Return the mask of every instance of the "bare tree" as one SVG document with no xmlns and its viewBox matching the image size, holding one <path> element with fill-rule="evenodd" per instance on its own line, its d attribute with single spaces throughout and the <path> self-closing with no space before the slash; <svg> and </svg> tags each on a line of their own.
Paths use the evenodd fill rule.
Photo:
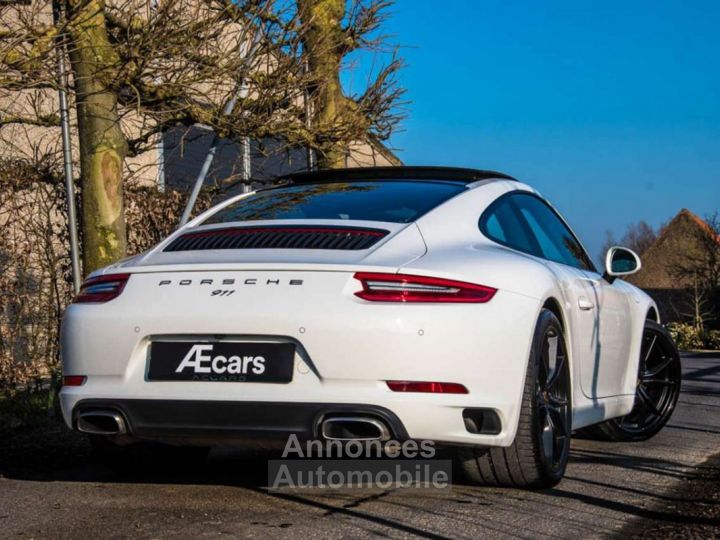
<svg viewBox="0 0 720 540">
<path fill-rule="evenodd" d="M 27 137 L 38 155 L 53 150 L 38 143 L 31 130 L 57 126 L 59 122 L 53 95 L 57 91 L 56 52 L 67 55 L 71 67 L 69 93 L 76 120 L 82 200 L 83 264 L 86 273 L 125 256 L 127 239 L 123 209 L 123 182 L 128 158 L 140 155 L 154 145 L 162 132 L 172 126 L 204 125 L 229 140 L 272 137 L 290 146 L 316 147 L 324 165 L 337 163 L 336 156 L 353 141 L 388 137 L 399 120 L 396 108 L 400 94 L 393 77 L 400 64 L 394 60 L 373 79 L 359 98 L 344 97 L 338 81 L 343 56 L 356 48 L 376 46 L 379 42 L 366 37 L 377 30 L 388 3 L 381 0 L 356 1 L 346 13 L 345 1 L 330 1 L 218 0 L 2 0 L 0 10 L 0 126 L 23 126 L 24 135 L 12 130 L 10 138 Z M 307 123 L 304 95 L 310 88 L 315 118 Z M 311 69 L 302 69 L 306 59 Z"/>
<path fill-rule="evenodd" d="M 689 245 L 681 260 L 677 265 L 676 272 L 679 277 L 687 277 L 688 282 L 696 281 L 701 289 L 707 291 L 717 291 L 720 286 L 720 215 L 717 211 L 706 216 L 705 220 L 693 229 L 692 246 Z"/>
<path fill-rule="evenodd" d="M 657 239 L 657 234 L 649 224 L 643 220 L 629 225 L 621 241 L 623 245 L 628 247 L 640 255 L 643 255 L 647 250 Z"/>
<path fill-rule="evenodd" d="M 631 249 L 642 256 L 649 247 L 654 243 L 657 238 L 657 234 L 651 226 L 646 221 L 642 220 L 638 222 L 630 224 L 627 228 L 620 241 L 616 241 L 614 236 L 610 230 L 606 231 L 606 238 L 603 247 L 602 256 L 612 245 L 621 245 Z"/>
<path fill-rule="evenodd" d="M 620 245 L 631 249 L 641 256 L 645 253 L 650 246 L 657 240 L 657 233 L 646 221 L 642 220 L 638 222 L 630 224 L 620 240 L 616 241 L 614 234 L 608 229 L 605 234 L 605 240 L 601 249 L 600 258 L 604 259 L 605 255 L 609 248 L 616 245 Z"/>
<path fill-rule="evenodd" d="M 682 314 L 692 318 L 694 326 L 701 332 L 704 328 L 704 324 L 709 321 L 719 322 L 718 309 L 720 309 L 720 214 L 716 211 L 706 216 L 704 221 L 693 229 L 693 235 L 687 249 L 673 266 L 672 273 L 679 281 L 687 285 L 688 293 L 688 303 L 692 312 Z"/>
<path fill-rule="evenodd" d="M 698 229 L 696 236 L 701 250 L 696 260 L 699 269 L 701 282 L 706 289 L 717 292 L 720 287 L 720 213 L 716 211 L 713 213 L 705 216 L 705 223 L 707 226 L 704 231 Z"/>
<path fill-rule="evenodd" d="M 402 91 L 396 86 L 394 77 L 402 63 L 395 57 L 383 68 L 369 84 L 364 94 L 355 98 L 346 96 L 341 85 L 340 76 L 346 56 L 359 48 L 382 49 L 384 36 L 372 38 L 385 19 L 385 14 L 391 3 L 385 0 L 352 0 L 349 4 L 344 0 L 297 0 L 298 10 L 303 27 L 301 38 L 310 75 L 309 92 L 313 111 L 312 124 L 317 132 L 316 145 L 319 155 L 318 164 L 319 168 L 334 168 L 343 166 L 348 142 L 365 138 L 369 134 L 384 140 L 388 137 L 401 117 L 393 111 L 402 96 Z"/>
</svg>

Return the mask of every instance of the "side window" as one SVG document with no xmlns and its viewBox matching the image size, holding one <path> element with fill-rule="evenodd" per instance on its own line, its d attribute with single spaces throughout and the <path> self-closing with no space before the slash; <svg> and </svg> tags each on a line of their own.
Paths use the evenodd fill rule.
<svg viewBox="0 0 720 540">
<path fill-rule="evenodd" d="M 552 261 L 587 270 L 595 270 L 584 250 L 576 238 L 552 208 L 539 198 L 533 195 L 525 193 L 518 193 L 510 196 L 538 242 L 544 258 Z"/>
<path fill-rule="evenodd" d="M 497 215 L 493 213 L 488 218 L 486 222 L 486 226 L 488 234 L 493 238 L 500 241 L 504 243 L 508 241 L 503 228 L 501 225 Z"/>
<path fill-rule="evenodd" d="M 540 246 L 541 251 L 544 258 L 558 262 L 568 263 L 563 253 L 550 238 L 547 233 L 538 222 L 535 216 L 523 207 L 520 211 L 527 222 L 529 227 L 532 231 Z"/>
<path fill-rule="evenodd" d="M 481 217 L 479 225 L 482 232 L 491 239 L 501 244 L 523 252 L 538 256 L 542 256 L 541 250 L 530 229 L 524 220 L 510 197 L 501 197 L 487 208 Z"/>
<path fill-rule="evenodd" d="M 501 197 L 488 207 L 481 217 L 479 223 L 481 231 L 489 238 L 505 246 L 552 261 L 595 272 L 595 268 L 577 239 L 554 210 L 541 199 L 533 194 L 522 192 L 515 192 Z"/>
</svg>

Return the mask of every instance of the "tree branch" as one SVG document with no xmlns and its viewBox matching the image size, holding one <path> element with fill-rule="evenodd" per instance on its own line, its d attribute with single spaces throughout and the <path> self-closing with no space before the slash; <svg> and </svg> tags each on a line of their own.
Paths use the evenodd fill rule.
<svg viewBox="0 0 720 540">
<path fill-rule="evenodd" d="M 12 115 L 0 116 L 0 127 L 13 124 L 21 124 L 40 127 L 60 127 L 60 116 L 54 113 L 49 114 L 43 115 L 29 116 L 29 117 L 17 115 Z"/>
</svg>

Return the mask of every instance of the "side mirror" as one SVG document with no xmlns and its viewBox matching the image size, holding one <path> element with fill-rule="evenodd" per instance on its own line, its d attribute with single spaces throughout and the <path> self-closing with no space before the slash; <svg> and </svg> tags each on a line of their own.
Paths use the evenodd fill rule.
<svg viewBox="0 0 720 540">
<path fill-rule="evenodd" d="M 629 249 L 618 246 L 614 246 L 609 249 L 606 255 L 605 262 L 605 272 L 603 277 L 612 284 L 616 277 L 633 274 L 639 271 L 642 266 L 640 258 L 636 253 Z"/>
</svg>

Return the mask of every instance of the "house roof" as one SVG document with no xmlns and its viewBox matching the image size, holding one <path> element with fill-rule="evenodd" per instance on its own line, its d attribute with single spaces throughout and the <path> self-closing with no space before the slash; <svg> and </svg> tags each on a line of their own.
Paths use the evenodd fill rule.
<svg viewBox="0 0 720 540">
<path fill-rule="evenodd" d="M 644 252 L 642 259 L 642 270 L 636 274 L 628 277 L 628 281 L 644 289 L 683 289 L 691 285 L 687 282 L 688 278 L 678 274 L 679 267 L 687 268 L 688 263 L 700 258 L 702 249 L 698 233 L 714 234 L 710 226 L 702 219 L 688 209 L 682 209 L 672 220 L 663 227 L 654 243 Z"/>
</svg>

